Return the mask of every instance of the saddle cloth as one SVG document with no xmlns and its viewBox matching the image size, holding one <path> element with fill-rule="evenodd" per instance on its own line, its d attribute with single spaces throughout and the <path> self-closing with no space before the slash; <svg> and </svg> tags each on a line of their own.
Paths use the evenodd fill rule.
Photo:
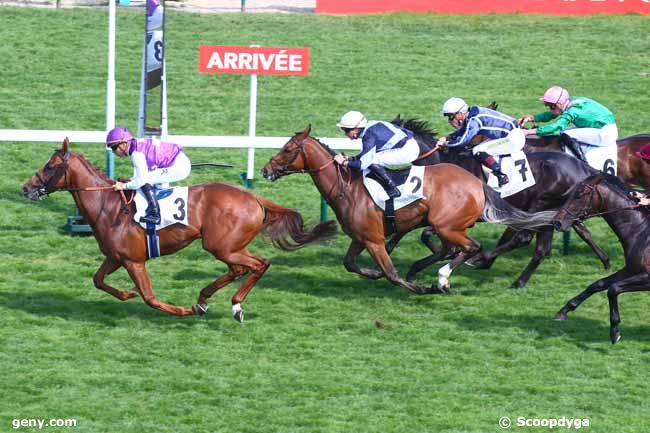
<svg viewBox="0 0 650 433">
<path fill-rule="evenodd" d="M 188 226 L 188 187 L 177 187 L 160 190 L 156 190 L 156 194 L 160 208 L 161 218 L 161 223 L 156 226 L 156 231 L 173 224 L 178 223 Z M 147 223 L 141 223 L 139 218 L 146 214 L 148 204 L 142 192 L 138 189 L 134 199 L 136 206 L 136 212 L 134 216 L 135 221 L 147 230 Z"/>
<path fill-rule="evenodd" d="M 388 170 L 389 174 L 397 186 L 401 193 L 400 197 L 394 199 L 394 209 L 397 210 L 408 205 L 417 200 L 423 198 L 423 183 L 425 166 L 411 166 L 410 169 L 397 170 L 397 171 Z M 379 207 L 385 211 L 385 203 L 389 198 L 382 185 L 372 178 L 366 176 L 371 172 L 368 170 L 364 170 L 363 174 L 364 185 L 375 203 Z"/>
<path fill-rule="evenodd" d="M 513 195 L 536 184 L 531 168 L 523 150 L 520 150 L 511 154 L 495 156 L 499 161 L 501 166 L 502 172 L 508 176 L 509 182 L 499 188 L 498 179 L 488 168 L 483 167 L 485 173 L 487 177 L 486 183 L 500 194 L 502 198 Z"/>
<path fill-rule="evenodd" d="M 582 145 L 581 147 L 590 166 L 596 169 L 612 175 L 616 176 L 617 172 L 617 155 L 618 151 L 617 146 L 600 146 Z M 565 153 L 575 156 L 568 148 L 565 148 Z"/>
</svg>

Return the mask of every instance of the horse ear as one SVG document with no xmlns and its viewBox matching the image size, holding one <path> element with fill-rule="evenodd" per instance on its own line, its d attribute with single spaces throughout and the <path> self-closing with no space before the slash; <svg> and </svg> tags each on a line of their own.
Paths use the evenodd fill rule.
<svg viewBox="0 0 650 433">
<path fill-rule="evenodd" d="M 65 138 L 63 141 L 62 149 L 63 153 L 67 153 L 68 152 L 69 144 L 69 139 L 70 138 L 66 137 Z"/>
<path fill-rule="evenodd" d="M 493 110 L 497 110 L 498 106 L 498 104 L 494 100 L 486 107 Z"/>
<path fill-rule="evenodd" d="M 311 124 L 308 124 L 308 125 L 303 132 L 307 135 L 309 135 L 311 131 Z"/>
</svg>

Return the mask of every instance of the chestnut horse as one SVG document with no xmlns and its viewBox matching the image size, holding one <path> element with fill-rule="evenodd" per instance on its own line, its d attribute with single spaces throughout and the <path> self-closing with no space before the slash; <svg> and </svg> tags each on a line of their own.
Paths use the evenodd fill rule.
<svg viewBox="0 0 650 433">
<path fill-rule="evenodd" d="M 618 305 L 618 295 L 627 292 L 650 290 L 650 211 L 645 207 L 641 207 L 629 194 L 633 191 L 617 177 L 601 173 L 589 177 L 576 186 L 571 196 L 558 213 L 552 222 L 558 230 L 566 230 L 575 219 L 580 220 L 595 216 L 602 216 L 617 236 L 624 250 L 625 266 L 613 274 L 591 284 L 581 293 L 566 303 L 555 316 L 555 320 L 565 320 L 568 313 L 574 310 L 593 294 L 604 290 L 608 291 L 610 314 L 610 336 L 612 343 L 618 342 L 621 337 L 618 327 L 620 320 Z"/>
<path fill-rule="evenodd" d="M 189 187 L 187 207 L 188 225 L 174 224 L 158 231 L 161 255 L 169 255 L 185 247 L 198 238 L 202 239 L 203 248 L 228 266 L 229 271 L 201 290 L 196 306 L 189 308 L 167 304 L 157 299 L 145 267 L 147 256 L 145 230 L 133 220 L 135 206 L 124 204 L 123 195 L 112 190 L 113 181 L 107 177 L 80 154 L 70 151 L 67 137 L 61 149 L 57 149 L 47 162 L 22 188 L 24 195 L 33 200 L 58 190 L 70 190 L 80 212 L 87 220 L 105 258 L 93 279 L 95 286 L 123 301 L 140 295 L 150 307 L 178 316 L 201 315 L 208 311 L 207 299 L 236 278 L 248 275 L 232 298 L 232 311 L 235 319 L 242 322 L 244 317 L 241 305 L 255 284 L 269 267 L 272 262 L 248 251 L 246 247 L 261 231 L 267 233 L 278 248 L 291 250 L 315 241 L 333 236 L 337 230 L 334 220 L 319 224 L 310 230 L 304 230 L 302 216 L 294 210 L 286 208 L 246 191 L 221 183 L 210 183 Z M 128 292 L 114 288 L 104 282 L 105 277 L 123 266 L 135 284 L 135 290 Z"/>
<path fill-rule="evenodd" d="M 455 268 L 480 251 L 480 244 L 468 235 L 467 229 L 481 218 L 488 222 L 524 227 L 533 227 L 548 223 L 554 212 L 531 214 L 515 209 L 500 198 L 496 192 L 464 169 L 453 164 L 439 164 L 426 166 L 421 185 L 424 198 L 396 211 L 395 218 L 397 233 L 406 233 L 418 227 L 431 226 L 445 245 L 458 247 L 461 251 L 451 262 L 440 269 L 437 288 L 426 288 L 405 280 L 399 276 L 385 248 L 385 236 L 391 232 L 384 220 L 383 211 L 375 204 L 366 190 L 360 173 L 354 172 L 335 163 L 333 159 L 335 153 L 327 146 L 309 135 L 312 129 L 309 125 L 303 131 L 296 133 L 262 169 L 262 175 L 271 182 L 291 173 L 309 173 L 318 189 L 335 213 L 344 231 L 352 240 L 344 259 L 344 265 L 348 271 L 373 279 L 386 276 L 390 282 L 418 294 L 449 291 L 448 279 Z M 368 251 L 381 270 L 362 268 L 355 261 L 364 249 Z"/>
<path fill-rule="evenodd" d="M 650 143 L 650 134 L 638 134 L 617 140 L 617 176 L 625 182 L 631 185 L 636 185 L 646 188 L 650 187 L 650 166 L 633 153 L 641 150 L 644 146 Z M 549 150 L 562 151 L 562 147 L 558 140 L 559 136 L 540 137 L 535 135 L 529 135 L 526 139 L 526 144 L 525 151 L 530 153 Z M 605 172 L 613 175 L 613 171 L 608 172 L 607 167 L 603 167 Z"/>
</svg>

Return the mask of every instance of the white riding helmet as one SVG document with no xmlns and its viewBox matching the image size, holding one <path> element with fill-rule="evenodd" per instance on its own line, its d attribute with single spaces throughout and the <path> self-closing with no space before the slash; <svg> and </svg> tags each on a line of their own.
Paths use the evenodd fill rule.
<svg viewBox="0 0 650 433">
<path fill-rule="evenodd" d="M 443 115 L 449 114 L 464 113 L 468 111 L 468 106 L 464 100 L 460 98 L 456 97 L 451 97 L 443 104 L 442 111 Z"/>
<path fill-rule="evenodd" d="M 342 128 L 352 129 L 357 128 L 364 128 L 367 124 L 367 120 L 363 113 L 356 111 L 349 111 L 342 116 L 340 120 L 336 125 L 337 127 Z"/>
</svg>

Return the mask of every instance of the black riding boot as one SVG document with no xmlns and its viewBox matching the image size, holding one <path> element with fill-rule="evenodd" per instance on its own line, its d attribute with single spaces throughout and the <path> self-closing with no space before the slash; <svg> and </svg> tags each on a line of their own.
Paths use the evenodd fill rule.
<svg viewBox="0 0 650 433">
<path fill-rule="evenodd" d="M 588 164 L 586 157 L 578 140 L 573 138 L 567 134 L 561 134 L 559 139 L 561 143 L 569 149 L 575 156 L 577 158 L 587 164 Z"/>
<path fill-rule="evenodd" d="M 489 168 L 492 172 L 497 178 L 499 187 L 503 186 L 509 182 L 509 179 L 507 175 L 501 171 L 501 167 L 499 162 L 492 156 L 484 152 L 480 152 L 476 154 L 476 155 L 483 165 Z"/>
<path fill-rule="evenodd" d="M 377 164 L 373 164 L 368 167 L 370 171 L 374 174 L 384 188 L 390 198 L 394 198 L 402 196 L 401 194 L 383 166 Z"/>
<path fill-rule="evenodd" d="M 148 214 L 140 218 L 140 222 L 143 222 L 155 224 L 160 224 L 161 221 L 159 204 L 155 196 L 155 191 L 151 184 L 144 184 L 141 189 L 148 203 L 147 213 Z"/>
</svg>

